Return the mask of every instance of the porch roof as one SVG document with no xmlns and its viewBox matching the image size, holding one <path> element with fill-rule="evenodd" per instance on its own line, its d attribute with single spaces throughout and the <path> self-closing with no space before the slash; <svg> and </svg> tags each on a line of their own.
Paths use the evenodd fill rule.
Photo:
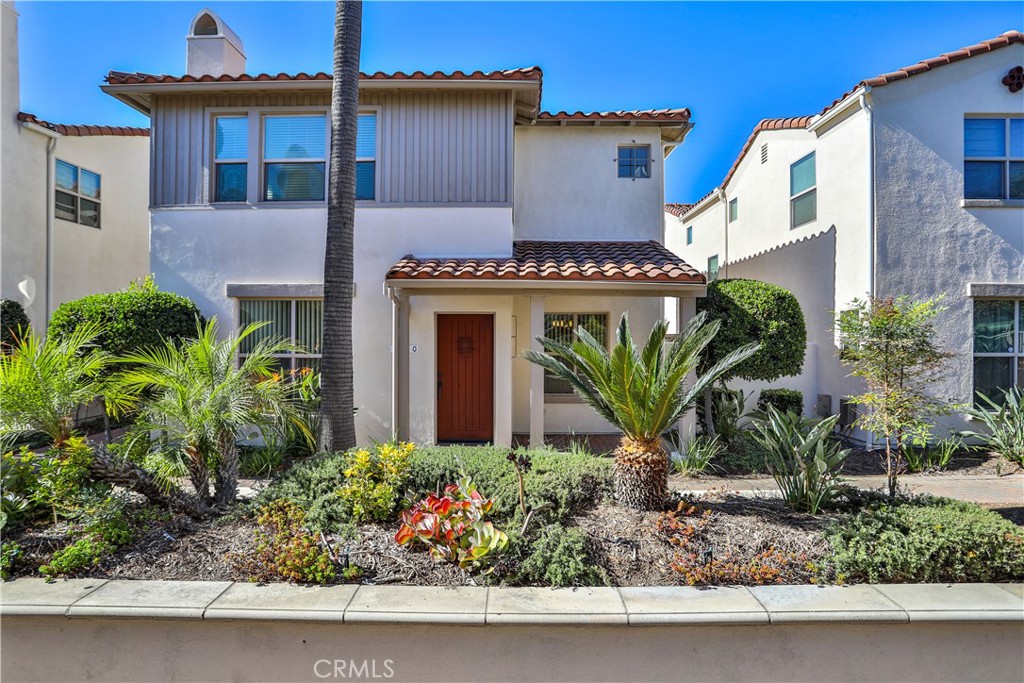
<svg viewBox="0 0 1024 683">
<path fill-rule="evenodd" d="M 657 241 L 536 241 L 514 241 L 512 257 L 437 257 L 421 258 L 410 254 L 395 263 L 387 273 L 388 283 L 397 286 L 446 282 L 485 286 L 506 282 L 510 284 L 547 283 L 552 285 L 574 283 L 616 284 L 621 283 L 669 285 L 705 285 L 705 277 Z"/>
</svg>

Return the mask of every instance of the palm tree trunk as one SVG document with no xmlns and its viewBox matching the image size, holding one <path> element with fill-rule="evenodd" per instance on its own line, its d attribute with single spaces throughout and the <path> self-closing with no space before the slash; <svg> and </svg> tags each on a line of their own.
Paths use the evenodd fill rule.
<svg viewBox="0 0 1024 683">
<path fill-rule="evenodd" d="M 322 384 L 320 450 L 343 450 L 355 446 L 353 379 L 352 313 L 356 168 L 356 145 L 358 114 L 359 60 L 361 41 L 361 0 L 337 0 L 336 12 L 331 120 L 331 139 L 327 227 L 324 272 L 324 345 L 321 363 Z"/>
<path fill-rule="evenodd" d="M 227 506 L 234 502 L 237 496 L 239 469 L 239 457 L 238 448 L 233 434 L 224 434 L 219 440 L 219 455 L 217 469 L 215 476 L 215 490 L 214 501 L 217 506 Z"/>
<path fill-rule="evenodd" d="M 615 453 L 614 471 L 616 500 L 623 506 L 638 510 L 655 511 L 664 509 L 668 496 L 669 457 L 659 439 L 648 443 L 638 442 L 624 437 Z"/>
<path fill-rule="evenodd" d="M 209 498 L 209 471 L 206 465 L 205 455 L 199 447 L 194 445 L 186 445 L 185 450 L 188 461 L 189 478 L 198 498 L 206 505 Z"/>
<path fill-rule="evenodd" d="M 196 518 L 202 518 L 206 511 L 205 502 L 198 496 L 189 496 L 177 491 L 165 492 L 150 473 L 129 460 L 115 460 L 104 445 L 99 445 L 93 449 L 93 458 L 89 465 L 90 475 L 94 480 L 108 483 L 126 488 L 145 496 L 150 502 L 160 505 L 165 505 L 175 511 Z"/>
</svg>

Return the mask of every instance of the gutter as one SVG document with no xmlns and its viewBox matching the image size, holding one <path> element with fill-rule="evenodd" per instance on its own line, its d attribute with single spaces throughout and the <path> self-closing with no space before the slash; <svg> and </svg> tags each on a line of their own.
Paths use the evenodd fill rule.
<svg viewBox="0 0 1024 683">
<path fill-rule="evenodd" d="M 868 152 L 869 174 L 868 220 L 870 247 L 869 272 L 869 296 L 873 298 L 876 293 L 876 284 L 875 277 L 877 254 L 876 213 L 875 172 L 874 125 L 873 114 L 873 106 L 869 99 L 868 94 L 871 88 L 865 88 L 858 98 L 861 109 L 865 111 L 868 119 Z"/>
<path fill-rule="evenodd" d="M 691 281 L 683 282 L 628 282 L 580 280 L 560 281 L 547 281 L 539 280 L 527 281 L 515 279 L 501 280 L 477 280 L 413 278 L 386 279 L 386 287 L 398 289 L 463 289 L 477 292 L 488 289 L 503 290 L 543 290 L 555 293 L 567 290 L 585 290 L 605 292 L 610 291 L 633 290 L 637 293 L 648 292 L 655 296 L 660 294 L 676 296 L 675 292 L 684 291 L 694 291 L 696 296 L 703 296 L 706 285 L 702 282 Z M 630 291 L 625 296 L 634 295 Z"/>
<path fill-rule="evenodd" d="M 46 152 L 46 184 L 45 191 L 46 195 L 45 204 L 45 290 L 44 305 L 45 315 L 44 319 L 48 326 L 53 308 L 53 264 L 54 196 L 54 154 L 56 146 L 61 134 L 50 129 L 31 122 L 21 122 L 24 128 L 43 135 L 48 138 Z"/>
</svg>

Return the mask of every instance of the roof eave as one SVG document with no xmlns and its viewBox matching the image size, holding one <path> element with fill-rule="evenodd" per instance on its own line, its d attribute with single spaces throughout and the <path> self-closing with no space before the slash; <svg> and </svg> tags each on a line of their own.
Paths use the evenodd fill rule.
<svg viewBox="0 0 1024 683">
<path fill-rule="evenodd" d="M 602 280 L 542 280 L 517 278 L 510 279 L 472 278 L 389 278 L 385 280 L 386 286 L 397 289 L 434 289 L 449 290 L 456 289 L 532 290 L 548 290 L 555 291 L 572 290 L 577 293 L 588 291 L 600 292 L 617 291 L 627 291 L 635 293 L 659 294 L 691 292 L 695 296 L 703 296 L 707 287 L 702 276 L 700 280 L 661 281 L 657 280 L 644 281 Z"/>
</svg>

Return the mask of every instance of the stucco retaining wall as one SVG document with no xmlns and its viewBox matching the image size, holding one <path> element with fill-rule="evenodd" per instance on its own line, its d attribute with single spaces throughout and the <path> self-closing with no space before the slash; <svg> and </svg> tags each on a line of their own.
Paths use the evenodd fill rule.
<svg viewBox="0 0 1024 683">
<path fill-rule="evenodd" d="M 391 680 L 430 681 L 614 681 L 755 680 L 763 681 L 956 680 L 1019 681 L 1024 677 L 1024 593 L 1021 585 L 776 586 L 752 588 L 607 588 L 574 590 L 381 586 L 300 587 L 219 582 L 148 582 L 77 580 L 46 584 L 40 580 L 18 579 L 0 590 L 3 681 L 144 680 L 209 681 Z"/>
</svg>

